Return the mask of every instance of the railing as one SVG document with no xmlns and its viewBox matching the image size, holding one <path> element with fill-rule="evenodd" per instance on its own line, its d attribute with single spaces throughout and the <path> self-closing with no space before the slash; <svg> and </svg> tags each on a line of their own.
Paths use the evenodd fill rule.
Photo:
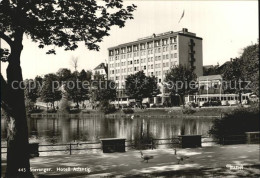
<svg viewBox="0 0 260 178">
<path fill-rule="evenodd" d="M 101 151 L 102 147 L 101 142 L 81 142 L 83 143 L 79 143 L 59 144 L 45 144 L 39 145 L 38 144 L 39 148 L 38 152 L 59 152 L 57 151 L 64 152 L 62 151 L 67 152 L 71 155 L 72 155 L 73 151 L 88 150 L 100 149 Z M 157 146 L 166 145 L 171 145 L 174 147 L 180 147 L 180 138 L 178 137 L 174 137 L 172 138 L 152 139 L 146 141 L 145 143 L 141 143 L 140 145 L 136 144 L 132 144 L 136 141 L 134 140 L 126 140 L 125 143 L 126 143 L 125 147 L 128 148 L 138 148 L 138 146 L 140 146 L 145 149 L 156 149 Z M 203 136 L 202 138 L 201 136 L 202 143 L 204 143 L 217 142 L 213 140 L 209 137 Z M 99 145 L 96 147 L 85 147 L 88 145 Z M 7 152 L 2 150 L 1 154 L 6 154 Z M 7 147 L 2 146 L 1 149 L 7 149 Z M 211 139 L 212 140 L 205 140 L 207 139 Z"/>
</svg>

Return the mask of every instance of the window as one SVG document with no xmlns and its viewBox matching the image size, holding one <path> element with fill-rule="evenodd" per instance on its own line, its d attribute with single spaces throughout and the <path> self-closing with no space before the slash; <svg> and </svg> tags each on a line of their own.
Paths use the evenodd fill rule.
<svg viewBox="0 0 260 178">
<path fill-rule="evenodd" d="M 130 46 L 127 47 L 127 52 L 132 52 L 132 47 Z"/>
<path fill-rule="evenodd" d="M 153 62 L 153 57 L 151 57 L 151 62 Z"/>
<path fill-rule="evenodd" d="M 138 50 L 138 46 L 136 45 L 134 45 L 134 51 L 137 51 Z"/>
<path fill-rule="evenodd" d="M 168 53 L 166 56 L 166 59 L 168 59 Z"/>
<path fill-rule="evenodd" d="M 160 53 L 160 48 L 158 48 L 158 53 Z"/>
<path fill-rule="evenodd" d="M 152 48 L 152 42 L 150 42 L 149 41 L 148 46 L 149 49 Z"/>
<path fill-rule="evenodd" d="M 174 53 L 174 58 L 177 58 L 177 53 Z"/>
<path fill-rule="evenodd" d="M 151 69 L 153 69 L 153 65 L 151 65 Z"/>
<path fill-rule="evenodd" d="M 110 50 L 109 52 L 109 56 L 113 56 L 114 54 L 113 50 Z"/>
<path fill-rule="evenodd" d="M 156 41 L 155 42 L 155 46 L 160 46 L 160 41 L 158 40 Z"/>
<path fill-rule="evenodd" d="M 173 54 L 171 54 L 171 58 L 173 58 Z"/>
<path fill-rule="evenodd" d="M 144 66 L 144 70 L 146 70 L 146 66 Z"/>
<path fill-rule="evenodd" d="M 141 44 L 140 47 L 141 45 L 141 50 L 144 50 L 145 48 L 145 44 Z"/>
<path fill-rule="evenodd" d="M 163 59 L 165 59 L 165 55 L 163 55 Z"/>
<path fill-rule="evenodd" d="M 169 41 L 167 39 L 163 39 L 162 41 L 163 45 L 167 45 L 167 41 Z"/>
<path fill-rule="evenodd" d="M 174 45 L 174 50 L 177 50 L 177 45 Z"/>
</svg>

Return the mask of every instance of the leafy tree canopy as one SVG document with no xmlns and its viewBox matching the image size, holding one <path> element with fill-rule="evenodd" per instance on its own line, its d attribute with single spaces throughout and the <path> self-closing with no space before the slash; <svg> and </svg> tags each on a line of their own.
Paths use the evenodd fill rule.
<svg viewBox="0 0 260 178">
<path fill-rule="evenodd" d="M 165 82 L 169 84 L 167 88 L 173 96 L 177 94 L 181 96 L 182 97 L 187 94 L 193 94 L 193 92 L 197 91 L 195 86 L 196 84 L 196 74 L 189 68 L 185 66 L 181 65 L 178 66 L 173 68 L 171 68 L 170 72 L 166 74 L 165 78 Z"/>
<path fill-rule="evenodd" d="M 53 104 L 53 108 L 54 107 L 54 103 L 55 101 L 59 101 L 62 97 L 62 94 L 60 90 L 59 90 L 58 77 L 54 74 L 48 74 L 44 76 L 44 80 L 41 93 L 41 98 L 43 101 L 44 102 L 49 103 L 49 102 Z"/>
<path fill-rule="evenodd" d="M 40 48 L 44 48 L 45 46 L 52 45 L 62 47 L 66 50 L 75 50 L 78 46 L 78 42 L 83 41 L 90 50 L 99 50 L 98 42 L 101 42 L 104 36 L 108 36 L 110 28 L 115 25 L 123 28 L 127 19 L 133 19 L 132 12 L 136 9 L 135 5 L 124 7 L 121 0 L 104 0 L 99 2 L 94 0 L 34 0 L 2 0 L 0 3 L 0 37 L 4 39 L 10 46 L 12 48 L 16 46 L 15 41 L 17 35 L 25 33 L 26 35 L 30 36 L 33 41 L 38 43 Z M 46 54 L 56 53 L 54 49 L 49 49 Z M 3 58 L 3 52 L 8 53 L 8 51 L 2 49 L 1 52 Z"/>
<path fill-rule="evenodd" d="M 158 94 L 159 94 L 159 90 L 157 86 L 156 78 L 154 76 L 150 77 L 151 76 L 145 76 L 144 72 L 142 71 L 137 72 L 137 73 L 127 76 L 126 80 L 126 84 L 125 88 L 126 94 L 130 97 L 142 102 L 142 99 L 145 98 L 155 96 Z"/>
</svg>

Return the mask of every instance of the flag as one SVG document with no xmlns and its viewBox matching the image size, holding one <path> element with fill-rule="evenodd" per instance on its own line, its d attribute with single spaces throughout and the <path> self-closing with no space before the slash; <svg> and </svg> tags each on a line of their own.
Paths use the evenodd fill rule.
<svg viewBox="0 0 260 178">
<path fill-rule="evenodd" d="M 185 11 L 184 9 L 181 17 L 178 23 L 179 23 L 184 16 Z"/>
</svg>

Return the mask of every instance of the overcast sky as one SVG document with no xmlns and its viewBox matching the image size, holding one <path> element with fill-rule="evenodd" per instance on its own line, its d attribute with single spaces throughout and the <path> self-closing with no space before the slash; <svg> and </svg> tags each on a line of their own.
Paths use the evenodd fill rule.
<svg viewBox="0 0 260 178">
<path fill-rule="evenodd" d="M 258 22 L 258 1 L 232 1 L 228 2 L 224 1 L 217 1 L 213 2 L 203 1 L 198 2 L 178 1 L 131 1 L 127 0 L 125 4 L 133 3 L 137 5 L 137 9 L 134 13 L 134 19 L 127 22 L 125 27 L 121 29 L 116 27 L 112 28 L 110 32 L 110 36 L 104 38 L 103 42 L 100 43 L 100 52 L 90 51 L 81 43 L 76 51 L 65 52 L 61 49 L 56 48 L 58 55 L 45 55 L 46 50 L 38 49 L 38 45 L 32 42 L 25 35 L 23 40 L 24 48 L 22 53 L 21 62 L 24 79 L 29 78 L 33 78 L 37 75 L 43 75 L 49 73 L 55 72 L 60 68 L 68 68 L 72 69 L 71 60 L 73 56 L 79 58 L 79 70 L 85 69 L 86 70 L 92 69 L 100 63 L 105 61 L 108 55 L 107 48 L 120 44 L 136 40 L 139 38 L 148 36 L 154 33 L 160 33 L 170 31 L 178 31 L 185 28 L 203 38 L 203 65 L 218 64 L 222 64 L 231 58 L 238 57 L 241 53 L 243 48 L 253 43 L 257 42 L 259 29 Z M 1 63 L 1 71 L 5 76 L 6 63 Z M 185 15 L 179 24 L 178 22 L 183 12 L 185 9 Z M 2 46 L 5 45 L 2 39 Z"/>
</svg>

